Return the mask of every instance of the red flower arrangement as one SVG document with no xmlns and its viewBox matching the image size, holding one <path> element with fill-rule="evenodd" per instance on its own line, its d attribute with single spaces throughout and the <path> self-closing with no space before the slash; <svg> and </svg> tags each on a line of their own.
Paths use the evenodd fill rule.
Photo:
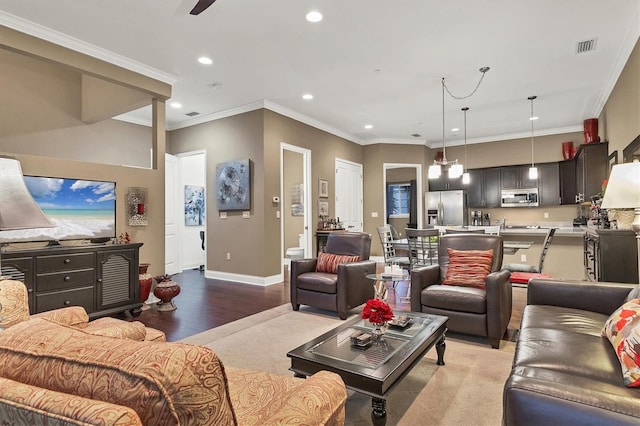
<svg viewBox="0 0 640 426">
<path fill-rule="evenodd" d="M 381 324 L 385 322 L 393 319 L 393 312 L 387 303 L 381 300 L 377 299 L 369 299 L 366 303 L 361 316 L 362 319 L 369 319 L 370 322 L 374 324 Z"/>
</svg>

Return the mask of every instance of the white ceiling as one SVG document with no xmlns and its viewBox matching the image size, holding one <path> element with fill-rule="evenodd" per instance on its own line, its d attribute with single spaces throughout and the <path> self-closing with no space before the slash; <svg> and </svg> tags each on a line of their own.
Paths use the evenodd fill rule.
<svg viewBox="0 0 640 426">
<path fill-rule="evenodd" d="M 0 0 L 0 24 L 42 37 L 173 84 L 173 100 L 182 103 L 182 110 L 167 108 L 167 127 L 171 130 L 263 106 L 360 143 L 415 143 L 442 146 L 442 76 L 454 95 L 464 96 L 473 90 L 481 76 L 479 67 L 491 66 L 476 94 L 463 101 L 445 97 L 446 145 L 462 143 L 463 131 L 451 132 L 451 127 L 463 128 L 462 107 L 469 106 L 467 130 L 469 143 L 530 136 L 530 94 L 539 96 L 534 105 L 536 135 L 581 131 L 583 119 L 598 116 L 640 34 L 640 2 L 636 0 L 493 0 L 487 1 L 447 0 L 219 0 L 198 17 L 187 14 L 197 0 Z M 597 37 L 596 50 L 576 55 L 576 42 Z M 150 108 L 128 114 L 129 120 L 150 123 Z M 305 21 L 305 14 L 312 9 L 322 11 L 325 20 L 314 24 Z M 204 54 L 215 61 L 211 66 L 200 65 L 196 59 Z M 314 99 L 306 102 L 301 95 L 312 92 Z M 192 118 L 185 114 L 195 111 L 201 114 Z M 373 124 L 373 129 L 365 130 L 364 124 Z"/>
</svg>

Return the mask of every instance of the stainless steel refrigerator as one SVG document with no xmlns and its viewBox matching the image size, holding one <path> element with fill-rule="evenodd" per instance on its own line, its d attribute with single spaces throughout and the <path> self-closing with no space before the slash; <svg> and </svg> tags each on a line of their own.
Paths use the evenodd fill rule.
<svg viewBox="0 0 640 426">
<path fill-rule="evenodd" d="M 461 190 L 453 190 L 449 191 L 442 191 L 426 192 L 425 197 L 426 224 L 433 225 L 445 226 L 449 225 L 460 226 L 468 225 L 467 204 L 467 195 L 465 191 Z"/>
</svg>

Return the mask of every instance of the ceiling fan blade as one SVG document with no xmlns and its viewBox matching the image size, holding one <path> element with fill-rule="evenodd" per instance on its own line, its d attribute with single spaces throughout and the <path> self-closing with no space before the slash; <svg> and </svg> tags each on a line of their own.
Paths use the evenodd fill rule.
<svg viewBox="0 0 640 426">
<path fill-rule="evenodd" d="M 198 15 L 201 13 L 213 4 L 216 0 L 199 0 L 195 6 L 191 11 L 190 14 L 193 15 Z"/>
</svg>

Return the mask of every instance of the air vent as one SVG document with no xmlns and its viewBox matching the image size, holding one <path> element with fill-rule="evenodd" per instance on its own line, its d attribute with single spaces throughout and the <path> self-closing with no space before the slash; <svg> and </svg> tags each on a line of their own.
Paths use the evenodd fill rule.
<svg viewBox="0 0 640 426">
<path fill-rule="evenodd" d="M 417 133 L 415 133 L 411 135 L 412 137 L 417 138 L 421 137 L 421 135 Z"/>
<path fill-rule="evenodd" d="M 191 117 L 201 114 L 198 112 L 193 111 L 195 112 L 186 113 L 186 115 Z"/>
<path fill-rule="evenodd" d="M 587 52 L 594 51 L 596 47 L 597 38 L 593 38 L 588 40 L 578 41 L 576 44 L 576 54 L 584 53 Z"/>
</svg>

